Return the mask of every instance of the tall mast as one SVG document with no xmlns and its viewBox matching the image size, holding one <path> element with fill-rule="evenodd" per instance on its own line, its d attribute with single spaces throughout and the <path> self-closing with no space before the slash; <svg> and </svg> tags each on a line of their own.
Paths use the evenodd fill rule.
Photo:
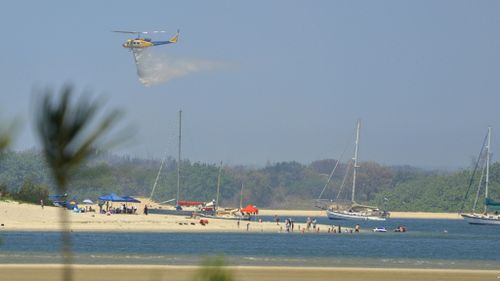
<svg viewBox="0 0 500 281">
<path fill-rule="evenodd" d="M 486 156 L 486 171 L 485 190 L 485 198 L 488 198 L 488 194 L 489 176 L 489 172 L 490 154 L 491 134 L 491 127 L 488 127 L 488 134 Z M 485 204 L 485 212 L 487 207 Z"/>
<path fill-rule="evenodd" d="M 179 120 L 178 131 L 179 129 L 178 136 L 178 150 L 177 169 L 177 191 L 176 202 L 176 206 L 179 206 L 180 186 L 180 175 L 181 155 L 181 132 L 182 132 L 181 128 L 182 114 L 182 110 L 179 110 Z"/>
<path fill-rule="evenodd" d="M 243 182 L 242 182 L 240 194 L 240 209 L 242 208 L 243 194 L 243 186 L 244 186 Z"/>
<path fill-rule="evenodd" d="M 217 210 L 219 203 L 219 195 L 221 179 L 222 165 L 222 160 L 220 163 L 218 175 L 217 184 L 217 190 L 215 206 L 214 205 L 215 210 Z"/>
<path fill-rule="evenodd" d="M 162 160 L 161 163 L 159 170 L 157 174 L 157 176 L 154 183 L 153 188 L 150 195 L 149 199 L 152 199 L 153 196 L 159 179 L 161 172 L 162 169 L 167 156 L 165 152 L 165 155 Z"/>
<path fill-rule="evenodd" d="M 354 159 L 353 172 L 353 177 L 352 194 L 351 199 L 352 203 L 355 203 L 355 194 L 356 180 L 356 176 L 357 168 L 359 167 L 357 163 L 358 159 L 358 148 L 359 142 L 360 124 L 360 120 L 357 121 L 356 134 L 355 149 L 354 156 L 353 161 Z"/>
</svg>

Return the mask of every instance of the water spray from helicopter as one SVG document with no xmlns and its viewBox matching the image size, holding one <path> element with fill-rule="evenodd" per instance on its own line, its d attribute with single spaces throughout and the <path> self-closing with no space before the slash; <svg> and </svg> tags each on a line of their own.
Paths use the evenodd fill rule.
<svg viewBox="0 0 500 281">
<path fill-rule="evenodd" d="M 149 48 L 150 49 L 141 49 L 133 50 L 133 54 L 137 69 L 139 81 L 146 86 L 152 86 L 167 82 L 173 79 L 191 74 L 196 72 L 213 69 L 218 67 L 222 64 L 216 62 L 191 58 L 179 58 L 168 55 L 160 51 Z"/>
</svg>

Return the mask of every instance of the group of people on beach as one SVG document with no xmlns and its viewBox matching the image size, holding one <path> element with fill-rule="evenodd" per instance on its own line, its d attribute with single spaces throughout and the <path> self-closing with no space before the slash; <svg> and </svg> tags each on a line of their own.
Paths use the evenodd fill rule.
<svg viewBox="0 0 500 281">
<path fill-rule="evenodd" d="M 110 206 L 108 202 L 106 202 L 106 206 L 104 209 L 104 204 L 100 203 L 99 204 L 99 213 L 104 214 L 110 215 L 111 214 L 136 214 L 138 209 L 136 205 L 128 207 L 126 204 L 122 204 L 122 205 L 118 207 L 114 207 Z"/>
<path fill-rule="evenodd" d="M 337 234 L 336 233 L 340 234 L 341 233 L 359 233 L 361 229 L 360 225 L 358 224 L 356 224 L 354 228 L 346 228 L 342 229 L 342 228 L 339 224 L 338 226 L 332 225 L 330 229 L 329 227 L 327 231 L 329 233 Z"/>
<path fill-rule="evenodd" d="M 75 209 L 76 208 L 76 213 L 77 212 L 84 213 L 89 212 L 93 212 L 97 211 L 93 208 L 91 207 L 93 206 L 85 206 L 84 208 L 80 208 L 76 207 L 75 206 L 74 210 L 75 212 Z"/>
<path fill-rule="evenodd" d="M 302 232 L 303 233 L 306 231 L 310 232 L 311 231 L 319 232 L 319 226 L 317 226 L 317 219 L 308 217 L 306 221 L 306 227 L 301 228 L 299 224 L 298 229 L 298 230 Z M 287 233 L 292 232 L 294 232 L 295 226 L 295 222 L 292 218 L 288 218 L 286 219 L 285 220 L 285 230 Z M 274 219 L 277 225 L 280 225 L 280 218 L 276 215 L 275 214 Z M 280 228 L 280 232 L 283 231 L 283 227 L 281 225 Z"/>
<path fill-rule="evenodd" d="M 305 222 L 305 227 L 301 227 L 300 223 L 298 226 L 298 231 L 302 233 L 309 232 L 315 232 L 319 233 L 321 228 L 317 224 L 317 220 L 308 216 Z M 357 224 L 352 228 L 345 228 L 343 229 L 340 225 L 338 226 L 333 225 L 327 229 L 327 233 L 359 233 L 361 230 L 361 225 Z M 285 230 L 287 233 L 294 232 L 295 226 L 295 221 L 291 218 L 286 218 L 285 221 Z M 274 219 L 277 225 L 280 225 L 281 219 L 275 214 Z M 280 231 L 281 233 L 284 227 L 280 226 Z"/>
<path fill-rule="evenodd" d="M 312 220 L 309 216 L 306 221 L 306 227 L 307 231 L 310 231 L 312 226 L 313 231 L 314 230 L 318 230 L 316 226 L 317 226 L 317 222 L 315 218 L 312 218 Z"/>
<path fill-rule="evenodd" d="M 288 218 L 286 219 L 285 220 L 285 228 L 286 232 L 293 232 L 295 227 L 295 224 L 293 219 L 292 218 Z M 280 218 L 276 215 L 275 214 L 274 219 L 277 225 L 280 225 Z M 283 230 L 281 226 L 280 229 L 281 232 Z"/>
</svg>

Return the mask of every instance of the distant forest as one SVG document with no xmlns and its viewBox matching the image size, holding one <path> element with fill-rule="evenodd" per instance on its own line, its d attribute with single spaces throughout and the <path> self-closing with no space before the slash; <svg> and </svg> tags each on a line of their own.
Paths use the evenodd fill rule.
<svg viewBox="0 0 500 281">
<path fill-rule="evenodd" d="M 329 184 L 325 187 L 331 172 L 337 161 L 333 159 L 315 161 L 307 165 L 296 162 L 282 162 L 270 164 L 262 168 L 255 168 L 243 166 L 223 166 L 220 189 L 220 205 L 227 207 L 238 207 L 242 198 L 243 205 L 252 204 L 262 208 L 299 209 L 314 209 L 315 201 L 324 189 L 321 199 L 350 199 L 352 180 L 352 174 L 347 163 L 340 163 Z M 373 162 L 360 162 L 357 177 L 356 202 L 386 207 L 388 211 L 409 211 L 454 212 L 459 211 L 469 184 L 472 171 L 468 169 L 452 172 L 445 172 L 437 170 L 425 170 L 409 166 L 386 166 Z M 95 201 L 98 196 L 112 192 L 122 195 L 142 196 L 149 197 L 159 170 L 161 159 L 152 160 L 105 154 L 98 155 L 74 173 L 69 186 L 69 196 L 78 200 L 89 198 Z M 17 192 L 28 185 L 45 186 L 52 195 L 55 191 L 50 172 L 41 153 L 33 150 L 19 152 L 5 151 L 0 159 L 0 191 L 9 192 Z M 217 164 L 209 164 L 182 160 L 181 165 L 181 177 L 180 200 L 209 201 L 216 197 L 217 178 L 219 168 Z M 163 169 L 160 175 L 153 199 L 160 202 L 175 198 L 177 191 L 177 161 L 170 158 L 165 161 Z M 496 199 L 500 198 L 500 163 L 493 163 L 490 168 L 490 197 Z M 477 179 L 470 192 L 466 207 L 470 207 L 476 194 Z"/>
</svg>

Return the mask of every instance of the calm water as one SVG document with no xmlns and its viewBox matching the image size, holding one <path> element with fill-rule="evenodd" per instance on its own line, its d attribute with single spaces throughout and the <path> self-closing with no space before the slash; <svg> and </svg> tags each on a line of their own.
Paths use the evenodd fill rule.
<svg viewBox="0 0 500 281">
<path fill-rule="evenodd" d="M 361 222 L 362 229 L 370 229 L 377 226 L 383 226 L 390 230 L 403 223 L 410 231 L 406 233 L 376 233 L 366 232 L 358 234 L 321 234 L 253 233 L 193 233 L 72 233 L 76 262 L 88 264 L 198 264 L 203 258 L 222 254 L 231 265 L 264 265 L 388 267 L 447 268 L 471 268 L 494 269 L 500 268 L 500 227 L 490 226 L 472 226 L 461 220 L 414 220 L 390 220 L 386 222 Z M 61 261 L 58 251 L 60 246 L 60 234 L 52 232 L 0 232 L 0 263 L 56 263 Z M 319 223 L 333 223 L 325 218 L 317 218 Z M 298 223 L 303 223 L 306 218 L 293 218 Z M 341 222 L 342 226 L 353 226 L 355 223 Z"/>
</svg>

